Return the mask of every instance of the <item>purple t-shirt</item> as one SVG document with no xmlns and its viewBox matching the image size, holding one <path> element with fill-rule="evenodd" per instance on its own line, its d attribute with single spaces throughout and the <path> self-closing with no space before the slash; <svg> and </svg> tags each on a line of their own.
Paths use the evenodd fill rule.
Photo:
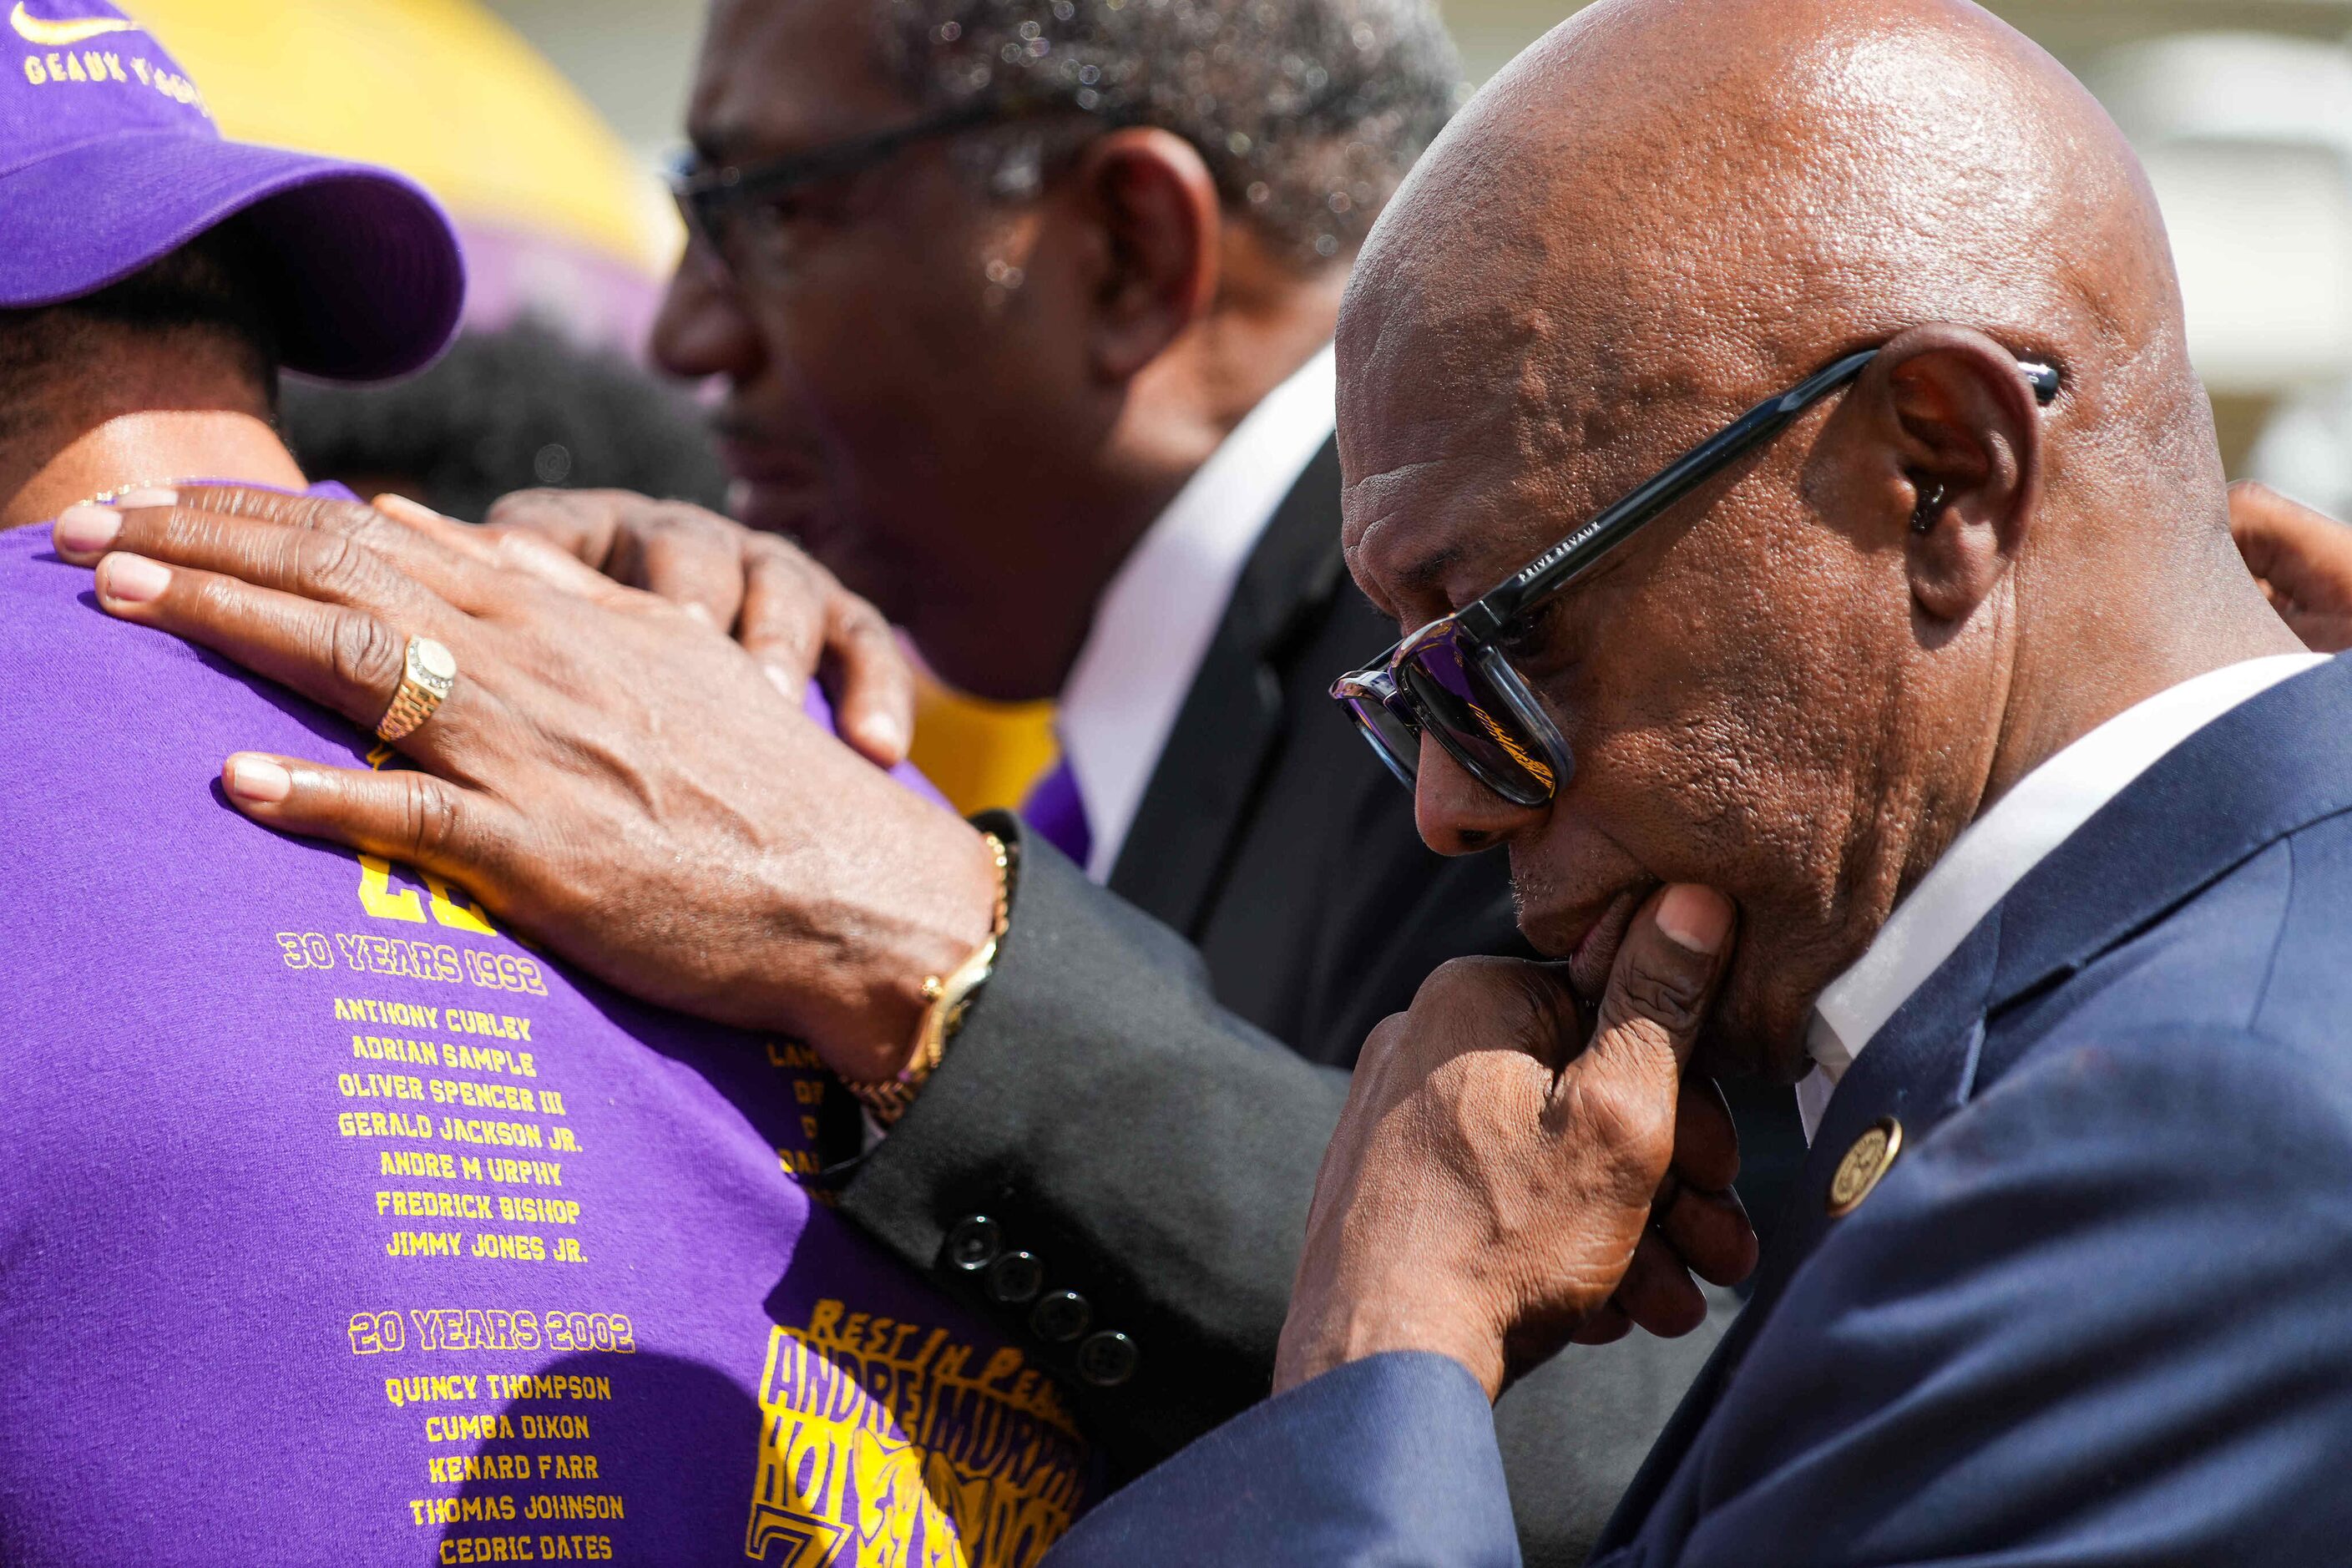
<svg viewBox="0 0 2352 1568">
<path fill-rule="evenodd" d="M 626 1563 L 1030 1564 L 1089 1500 L 1097 1472 L 1055 1388 L 1021 1355 L 841 1220 L 801 1184 L 830 1082 L 805 1049 L 657 1014 L 582 979 L 496 930 L 465 895 L 385 863 L 268 833 L 238 816 L 216 788 L 221 760 L 244 748 L 360 764 L 373 738 L 205 653 L 97 610 L 87 573 L 56 559 L 44 527 L 0 533 L 0 1561 L 11 1564 Z"/>
</svg>

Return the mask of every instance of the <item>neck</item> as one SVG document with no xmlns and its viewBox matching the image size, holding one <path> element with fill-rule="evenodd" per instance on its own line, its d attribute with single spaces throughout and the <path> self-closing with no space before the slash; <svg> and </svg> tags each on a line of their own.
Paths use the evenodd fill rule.
<svg viewBox="0 0 2352 1568">
<path fill-rule="evenodd" d="M 2226 666 L 2265 656 L 2307 652 L 2263 596 L 2225 533 L 2215 530 L 2206 547 L 2189 560 L 2162 564 L 2126 584 L 2116 583 L 2112 554 L 2102 576 L 2086 569 L 2069 574 L 2071 585 L 2103 584 L 2095 602 L 2078 602 L 2055 594 L 2021 637 L 1997 743 L 1976 813 L 1980 814 L 2042 763 L 2116 715 L 2176 685 Z"/>
<path fill-rule="evenodd" d="M 203 479 L 240 479 L 296 489 L 305 482 L 301 472 L 269 424 L 251 415 L 229 410 L 141 410 L 117 415 L 40 451 L 0 453 L 0 492 L 9 498 L 0 508 L 0 529 L 43 521 L 76 502 L 130 487 Z"/>
</svg>

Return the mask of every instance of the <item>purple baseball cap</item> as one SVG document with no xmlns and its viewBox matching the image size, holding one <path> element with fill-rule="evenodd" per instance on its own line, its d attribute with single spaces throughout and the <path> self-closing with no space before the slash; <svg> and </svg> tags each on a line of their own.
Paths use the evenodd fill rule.
<svg viewBox="0 0 2352 1568">
<path fill-rule="evenodd" d="M 338 381 L 372 381 L 401 375 L 431 362 L 456 331 L 466 289 L 462 257 L 448 218 L 419 185 L 384 169 L 223 139 L 195 87 L 144 28 L 102 0 L 0 0 L 11 7 L 0 26 L 0 310 L 37 307 L 86 296 L 122 279 L 231 217 L 245 213 L 277 274 L 270 280 L 287 368 Z"/>
</svg>

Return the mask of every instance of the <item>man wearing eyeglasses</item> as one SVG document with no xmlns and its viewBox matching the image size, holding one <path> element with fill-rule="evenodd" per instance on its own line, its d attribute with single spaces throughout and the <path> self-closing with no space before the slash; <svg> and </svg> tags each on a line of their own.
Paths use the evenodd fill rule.
<svg viewBox="0 0 2352 1568">
<path fill-rule="evenodd" d="M 2304 651 L 2238 560 L 2208 401 L 2188 360 L 2178 282 L 2147 181 L 2113 123 L 2053 59 L 1964 0 L 1604 0 L 1521 56 L 1434 146 L 1361 259 L 1339 332 L 1350 567 L 1410 636 L 1339 689 L 1402 774 L 1433 843 L 1508 844 L 1528 935 L 1558 952 L 1599 904 L 1626 912 L 1591 1041 L 1563 1062 L 1535 967 L 1456 972 L 1369 1041 L 1319 1184 L 1274 1398 L 1097 1510 L 1054 1555 L 1057 1563 L 1509 1562 L 1487 1402 L 1516 1372 L 1612 1315 L 1609 1296 L 1737 1243 L 1703 1189 L 1724 1128 L 1693 1110 L 1687 1086 L 1728 1060 L 1800 1085 L 1812 1151 L 1746 1310 L 1645 1466 L 1593 1559 L 1604 1567 L 2337 1563 L 2352 1524 L 2352 661 Z M 2260 566 L 2281 609 L 2328 620 L 2294 553 L 2342 548 L 2321 520 L 2271 518 Z M 1248 1503 L 1194 1523 L 1246 1477 Z"/>
<path fill-rule="evenodd" d="M 748 3 L 717 7 L 688 121 L 696 148 L 673 182 L 694 243 L 673 282 L 654 341 L 669 369 L 725 383 L 718 423 L 743 521 L 796 538 L 854 592 L 874 601 L 950 683 L 990 699 L 1055 698 L 1064 757 L 1023 805 L 1026 826 L 1088 876 L 1197 947 L 1218 1005 L 1314 1061 L 1349 1066 L 1366 1034 L 1444 960 L 1469 952 L 1520 952 L 1500 858 L 1447 860 L 1428 851 L 1324 703 L 1331 676 L 1392 638 L 1341 566 L 1328 337 L 1348 262 L 1392 186 L 1451 109 L 1459 68 L 1434 14 L 1413 0 L 1289 0 L 1276 7 L 938 3 L 887 10 L 884 74 L 871 69 L 873 44 L 832 12 Z M 562 497 L 523 497 L 494 515 L 570 537 L 603 565 L 653 559 L 658 535 L 677 565 L 636 573 L 640 585 L 694 594 L 698 531 L 675 511 Z M 1785 1094 L 1748 1093 L 1748 1186 L 1767 1220 L 1800 1150 Z M 712 610 L 756 645 L 762 611 L 736 594 L 722 561 Z"/>
<path fill-rule="evenodd" d="M 1188 21 L 1164 5 L 842 2 L 827 6 L 718 5 L 688 119 L 695 149 L 673 181 L 693 242 L 671 286 L 653 342 L 668 369 L 725 385 L 716 422 L 742 521 L 792 538 L 907 633 L 949 683 L 989 700 L 1055 699 L 1063 756 L 1022 813 L 1075 866 L 1202 948 L 1220 1003 L 1313 1060 L 1346 1065 L 1376 1019 L 1406 1004 L 1417 977 L 1457 952 L 1515 945 L 1500 869 L 1430 856 L 1324 709 L 1330 668 L 1387 639 L 1339 565 L 1329 335 L 1348 258 L 1404 170 L 1451 110 L 1460 68 L 1433 11 L 1418 0 L 1203 6 Z M 494 514 L 501 523 L 595 513 L 601 500 L 523 497 Z"/>
<path fill-rule="evenodd" d="M 990 696 L 1059 695 L 1069 767 L 1020 820 L 991 820 L 1014 849 L 1009 921 L 993 932 L 998 872 L 974 830 L 940 812 L 886 838 L 873 801 L 814 783 L 840 771 L 746 766 L 772 746 L 661 725 L 667 693 L 698 688 L 708 672 L 617 663 L 586 685 L 548 637 L 591 661 L 630 642 L 589 607 L 524 632 L 536 612 L 451 589 L 484 619 L 435 627 L 460 668 L 445 704 L 401 742 L 428 767 L 512 786 L 512 815 L 394 857 L 495 856 L 464 879 L 496 910 L 640 995 L 805 1037 L 891 1131 L 843 1180 L 840 1209 L 975 1303 L 1061 1378 L 1116 1466 L 1137 1469 L 1264 1393 L 1318 1157 L 1362 1037 L 1447 957 L 1517 947 L 1500 858 L 1445 860 L 1418 843 L 1406 805 L 1325 692 L 1396 636 L 1347 584 L 1340 558 L 1329 337 L 1349 258 L 1408 163 L 1451 109 L 1458 68 L 1432 12 L 1408 0 L 1286 0 L 1272 5 L 1030 3 L 716 6 L 677 190 L 694 238 L 656 333 L 671 368 L 726 383 L 719 420 L 742 517 L 793 534 L 908 629 L 943 675 Z M 1506 1404 L 1506 1418 L 1546 1432 L 1517 1489 L 1529 1556 L 1579 1560 L 1712 1335 L 1639 1340 L 1559 1366 Z M 755 646 L 780 573 L 814 573 L 778 545 L 728 537 L 714 586 L 705 524 L 624 502 L 540 497 L 504 509 L 708 609 Z M 312 578 L 154 541 L 191 582 L 218 569 L 300 593 Z M 899 746 L 852 686 L 845 728 L 877 755 Z M 291 828 L 319 773 L 303 768 L 266 810 Z M 508 719 L 495 748 L 551 765 L 526 780 L 472 751 Z M 1678 1295 L 1644 1314 L 1654 1328 L 1690 1330 L 1706 1308 Z M 620 763 L 601 803 L 581 794 L 595 754 Z M 1588 1423 L 1573 1449 L 1548 1436 L 1563 1403 Z M 405 626 L 424 602 L 376 606 Z"/>
<path fill-rule="evenodd" d="M 1954 0 L 1637 0 L 1596 7 L 1504 79 L 1414 185 L 1351 300 L 1345 421 L 1355 564 L 1406 638 L 1338 689 L 1417 795 L 1423 832 L 1451 852 L 1508 846 L 1528 933 L 1565 965 L 1452 964 L 1371 1041 L 1325 1169 L 1272 1405 L 1207 1438 L 1070 1539 L 1073 1561 L 1509 1561 L 1515 1552 L 1487 1399 L 1561 1343 L 1692 1321 L 1692 1275 L 1734 1277 L 1750 1263 L 1727 1120 L 1703 1073 L 1727 1061 L 1814 1085 L 1815 1150 L 1757 1300 L 1606 1542 L 1616 1563 L 2041 1561 L 2326 1561 L 2343 1540 L 2347 1137 L 2338 1058 L 2352 707 L 2337 667 L 2311 669 L 2230 552 L 2208 413 L 2188 365 L 2160 224 L 2113 129 L 2043 56 Z M 289 757 L 236 758 L 224 786 L 256 821 L 413 860 L 631 990 L 803 1037 L 898 1121 L 841 1190 L 841 1208 L 1024 1329 L 1129 1460 L 1235 1397 L 1213 1369 L 1248 1363 L 1270 1277 L 1287 1273 L 1312 1073 L 1218 1011 L 1176 942 L 1089 886 L 1014 825 L 1009 923 L 983 840 L 944 813 L 908 814 L 877 843 L 861 775 L 740 765 L 740 737 L 661 731 L 659 683 L 694 679 L 687 651 L 605 657 L 593 605 L 553 616 L 408 550 L 397 589 L 334 535 L 381 526 L 289 503 L 287 526 L 218 531 L 198 505 L 128 511 L 97 583 L 104 610 L 196 638 L 372 724 L 404 690 L 382 651 L 426 634 L 454 651 L 457 679 L 403 746 L 429 773 L 361 774 Z M 1547 1434 L 1564 1465 L 1626 1435 L 1596 1395 Z M 1055 1188 L 1114 1125 L 1146 1179 Z M 762 738 L 763 759 L 831 742 L 809 730 Z"/>
</svg>

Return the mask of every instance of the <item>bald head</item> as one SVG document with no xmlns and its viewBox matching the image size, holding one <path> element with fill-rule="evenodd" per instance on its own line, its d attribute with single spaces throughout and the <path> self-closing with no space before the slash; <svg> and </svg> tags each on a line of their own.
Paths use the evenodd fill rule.
<svg viewBox="0 0 2352 1568">
<path fill-rule="evenodd" d="M 1480 395 L 1481 413 L 1557 432 L 1559 453 L 1584 453 L 1635 412 L 1690 402 L 1689 430 L 1737 403 L 1922 321 L 1958 321 L 2067 368 L 2069 407 L 2095 420 L 2116 413 L 2191 426 L 2170 440 L 2209 506 L 2220 517 L 2220 481 L 2182 335 L 2178 289 L 2153 196 L 2124 139 L 2087 92 L 2036 46 L 1966 0 L 1603 0 L 1557 28 L 1494 79 L 1432 150 L 1365 250 L 1351 288 L 1340 341 L 1351 415 L 1370 418 L 1402 367 L 1484 394 L 1507 377 L 1523 395 L 1509 408 Z"/>
<path fill-rule="evenodd" d="M 2187 361 L 2177 283 L 2151 192 L 2123 138 L 2086 92 L 2033 44 L 1964 0 L 1602 0 L 1555 30 L 1493 80 L 1430 150 L 1367 242 L 1340 319 L 1340 431 L 1350 563 L 1374 600 L 1413 626 L 1475 597 L 1714 428 L 1845 353 L 1885 345 L 1862 380 L 1650 529 L 1525 628 L 1510 647 L 1575 752 L 1575 779 L 1549 808 L 1511 809 L 1426 753 L 1419 800 L 1424 834 L 1444 850 L 1509 841 L 1528 931 L 1596 982 L 1614 942 L 1612 921 L 1659 879 L 1708 881 L 1740 902 L 1746 935 L 1726 1004 L 1728 1034 L 1790 1073 L 1810 997 L 1861 950 L 1892 906 L 1984 804 L 2053 750 L 2134 700 L 2279 634 L 2228 547 L 2223 485 L 2206 400 Z M 2062 395 L 2038 409 L 2017 358 L 2057 365 Z"/>
</svg>

